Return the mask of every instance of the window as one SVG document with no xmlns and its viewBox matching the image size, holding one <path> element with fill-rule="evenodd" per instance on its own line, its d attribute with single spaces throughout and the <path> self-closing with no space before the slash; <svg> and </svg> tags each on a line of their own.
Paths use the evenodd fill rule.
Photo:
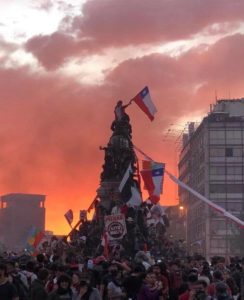
<svg viewBox="0 0 244 300">
<path fill-rule="evenodd" d="M 243 189 L 243 185 L 241 184 L 228 184 L 226 185 L 227 191 L 227 193 L 242 193 Z"/>
<path fill-rule="evenodd" d="M 236 157 L 241 157 L 242 155 L 242 149 L 240 148 L 234 148 L 233 151 L 233 156 Z"/>
<path fill-rule="evenodd" d="M 223 130 L 215 130 L 217 131 L 212 131 L 208 132 L 211 134 L 209 134 L 210 140 L 210 144 L 224 144 L 225 142 L 225 131 Z"/>
<path fill-rule="evenodd" d="M 210 157 L 224 157 L 225 155 L 225 149 L 223 148 L 210 148 Z"/>
<path fill-rule="evenodd" d="M 228 157 L 233 157 L 233 148 L 226 148 L 225 151 L 225 156 Z"/>
<path fill-rule="evenodd" d="M 226 193 L 226 185 L 224 184 L 210 184 L 210 193 Z"/>
<path fill-rule="evenodd" d="M 2 208 L 7 208 L 7 202 L 4 202 L 3 200 L 2 204 Z"/>
<path fill-rule="evenodd" d="M 242 131 L 240 130 L 227 130 L 226 132 L 226 136 L 227 140 L 238 139 L 240 140 L 242 136 Z"/>
<path fill-rule="evenodd" d="M 241 130 L 230 130 L 226 131 L 226 142 L 232 144 L 241 144 L 241 138 L 242 134 Z"/>
<path fill-rule="evenodd" d="M 227 166 L 227 175 L 241 175 L 242 173 L 242 167 L 240 166 Z"/>
<path fill-rule="evenodd" d="M 233 211 L 242 211 L 243 207 L 242 209 L 242 203 L 240 202 L 228 202 L 227 207 L 228 210 Z"/>
<path fill-rule="evenodd" d="M 210 184 L 210 193 L 242 193 L 244 188 L 242 184 Z"/>
<path fill-rule="evenodd" d="M 228 157 L 241 157 L 242 155 L 242 149 L 240 148 L 226 148 L 225 151 L 225 156 Z"/>
<path fill-rule="evenodd" d="M 210 174 L 213 175 L 225 175 L 225 167 L 223 166 L 211 166 L 210 169 Z"/>
<path fill-rule="evenodd" d="M 210 131 L 210 139 L 224 139 L 225 137 L 225 131 L 223 130 L 217 130 L 215 131 Z"/>
<path fill-rule="evenodd" d="M 226 246 L 226 241 L 222 239 L 211 239 L 210 242 L 210 244 L 212 248 L 225 248 Z"/>
<path fill-rule="evenodd" d="M 226 222 L 222 220 L 212 220 L 211 223 L 211 229 L 216 230 L 222 230 L 226 229 Z"/>
</svg>

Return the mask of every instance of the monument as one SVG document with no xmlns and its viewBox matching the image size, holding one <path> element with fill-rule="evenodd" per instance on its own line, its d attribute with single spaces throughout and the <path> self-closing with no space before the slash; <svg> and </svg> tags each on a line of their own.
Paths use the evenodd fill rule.
<svg viewBox="0 0 244 300">
<path fill-rule="evenodd" d="M 115 249 L 126 252 L 126 254 L 133 257 L 135 253 L 147 247 L 151 248 L 161 243 L 165 228 L 164 224 L 159 221 L 152 226 L 148 222 L 148 215 L 152 215 L 156 207 L 149 201 L 142 202 L 142 194 L 140 185 L 139 166 L 137 157 L 133 147 L 132 136 L 132 129 L 129 116 L 125 111 L 132 101 L 125 105 L 119 100 L 114 110 L 114 119 L 111 125 L 112 134 L 106 146 L 100 147 L 100 150 L 104 151 L 104 161 L 100 178 L 100 183 L 96 197 L 91 206 L 95 211 L 92 221 L 86 221 L 82 223 L 79 230 L 81 236 L 85 237 L 85 251 L 87 255 L 101 255 L 104 251 L 104 247 L 109 247 L 110 254 Z M 102 237 L 106 239 L 106 245 L 100 241 Z M 159 212 L 159 219 L 162 219 Z"/>
</svg>

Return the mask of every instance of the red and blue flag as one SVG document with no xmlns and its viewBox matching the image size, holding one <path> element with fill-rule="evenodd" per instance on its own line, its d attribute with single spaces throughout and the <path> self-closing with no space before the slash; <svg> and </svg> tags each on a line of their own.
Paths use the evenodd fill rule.
<svg viewBox="0 0 244 300">
<path fill-rule="evenodd" d="M 152 101 L 149 91 L 149 89 L 147 86 L 143 88 L 131 101 L 134 101 L 149 118 L 152 122 L 154 119 L 154 115 L 156 114 L 157 110 L 153 102 Z"/>
<path fill-rule="evenodd" d="M 163 182 L 164 176 L 165 164 L 152 161 L 143 161 L 143 167 L 140 173 L 143 179 L 144 183 L 144 188 L 148 191 L 150 200 L 154 203 L 157 203 L 160 199 L 160 194 L 162 194 L 163 190 Z"/>
</svg>

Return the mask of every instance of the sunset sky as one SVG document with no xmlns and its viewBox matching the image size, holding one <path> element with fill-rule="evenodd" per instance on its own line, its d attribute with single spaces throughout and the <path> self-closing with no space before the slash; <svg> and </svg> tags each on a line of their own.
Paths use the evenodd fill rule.
<svg viewBox="0 0 244 300">
<path fill-rule="evenodd" d="M 244 98 L 244 0 L 66 0 L 0 0 L 0 141 L 0 194 L 15 193 L 39 193 L 47 195 L 46 202 L 46 229 L 58 233 L 67 233 L 69 228 L 63 215 L 70 208 L 74 210 L 76 222 L 80 209 L 86 209 L 95 196 L 98 187 L 104 157 L 98 146 L 105 146 L 111 135 L 110 126 L 114 116 L 113 110 L 117 100 L 122 99 L 126 103 L 142 89 L 145 85 L 149 86 L 151 96 L 158 110 L 153 123 L 134 104 L 127 109 L 133 128 L 133 142 L 155 160 L 165 162 L 167 170 L 177 176 L 177 139 L 187 122 L 201 120 L 209 110 L 209 104 L 215 102 L 215 94 L 219 98 Z M 177 187 L 166 178 L 161 204 L 165 205 L 177 203 Z M 170 130 L 173 134 L 164 135 Z"/>
</svg>

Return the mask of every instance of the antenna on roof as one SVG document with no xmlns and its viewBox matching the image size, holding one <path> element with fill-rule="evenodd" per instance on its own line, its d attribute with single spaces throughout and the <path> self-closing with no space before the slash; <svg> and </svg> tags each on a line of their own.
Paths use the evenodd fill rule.
<svg viewBox="0 0 244 300">
<path fill-rule="evenodd" d="M 215 101 L 217 102 L 218 99 L 217 94 L 217 90 L 215 90 Z"/>
</svg>

